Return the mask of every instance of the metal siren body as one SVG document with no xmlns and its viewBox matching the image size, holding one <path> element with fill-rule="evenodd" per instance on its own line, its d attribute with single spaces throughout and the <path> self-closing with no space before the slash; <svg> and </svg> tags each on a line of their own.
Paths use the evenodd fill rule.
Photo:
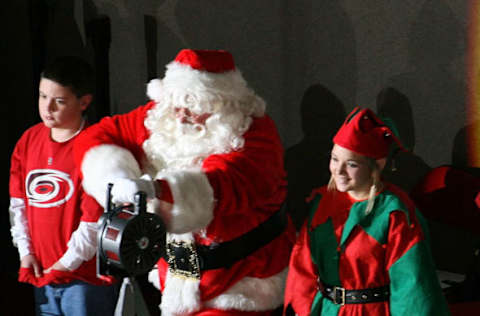
<svg viewBox="0 0 480 316">
<path fill-rule="evenodd" d="M 130 276 L 134 276 L 146 273 L 156 264 L 165 251 L 165 246 L 166 230 L 163 222 L 157 214 L 146 213 L 146 194 L 140 190 L 135 196 L 135 203 L 126 205 L 115 206 L 111 201 L 111 192 L 112 184 L 109 184 L 107 194 L 107 206 L 104 213 L 98 221 L 97 250 L 97 274 L 99 277 L 107 275 L 111 275 L 119 277 Z"/>
</svg>

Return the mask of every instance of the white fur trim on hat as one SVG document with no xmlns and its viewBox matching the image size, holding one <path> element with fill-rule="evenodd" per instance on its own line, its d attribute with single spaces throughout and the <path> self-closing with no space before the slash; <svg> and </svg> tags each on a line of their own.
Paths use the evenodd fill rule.
<svg viewBox="0 0 480 316">
<path fill-rule="evenodd" d="M 141 173 L 139 165 L 131 152 L 117 145 L 106 144 L 93 147 L 87 151 L 81 164 L 81 170 L 84 177 L 83 184 L 84 190 L 95 198 L 100 205 L 105 206 L 108 183 L 118 178 L 136 178 L 140 177 Z"/>
<path fill-rule="evenodd" d="M 161 172 L 157 174 L 156 179 L 162 179 L 167 181 L 172 193 L 174 203 L 172 209 L 166 213 L 161 208 L 154 211 L 159 214 L 165 222 L 168 231 L 177 234 L 199 231 L 207 226 L 213 218 L 214 202 L 214 194 L 207 177 L 201 170 L 197 170 L 187 171 L 184 170 L 176 172 Z"/>
<path fill-rule="evenodd" d="M 162 92 L 162 81 L 159 79 L 152 79 L 147 85 L 147 96 L 152 100 L 158 100 L 161 98 Z"/>
<path fill-rule="evenodd" d="M 219 106 L 231 106 L 236 107 L 246 115 L 259 117 L 264 115 L 266 106 L 264 100 L 255 94 L 253 90 L 249 88 L 239 69 L 220 73 L 214 73 L 193 69 L 189 66 L 175 62 L 172 62 L 167 65 L 167 70 L 163 80 L 157 79 L 152 80 L 147 86 L 147 95 L 153 100 L 160 104 L 168 106 L 173 104 L 177 107 L 181 107 L 188 108 L 196 113 L 212 113 L 217 112 Z"/>
</svg>

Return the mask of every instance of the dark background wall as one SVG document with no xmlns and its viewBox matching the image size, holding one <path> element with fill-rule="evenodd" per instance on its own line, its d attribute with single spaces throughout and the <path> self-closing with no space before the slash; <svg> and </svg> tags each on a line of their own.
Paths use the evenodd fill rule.
<svg viewBox="0 0 480 316">
<path fill-rule="evenodd" d="M 9 0 L 1 2 L 1 62 L 4 82 L 1 100 L 2 122 L 7 124 L 7 144 L 2 162 L 2 233 L 5 257 L 1 262 L 5 276 L 13 285 L 18 261 L 9 241 L 8 206 L 8 181 L 9 157 L 16 140 L 27 127 L 39 121 L 36 103 L 39 72 L 47 61 L 59 55 L 70 54 L 82 56 L 96 66 L 98 82 L 96 103 L 90 114 L 93 121 L 105 115 L 127 112 L 146 101 L 145 86 L 150 79 L 163 76 L 165 67 L 181 48 L 226 49 L 233 53 L 237 65 L 248 82 L 268 102 L 268 112 L 276 122 L 286 149 L 286 166 L 289 173 L 290 204 L 299 214 L 303 212 L 303 199 L 313 187 L 325 183 L 331 136 L 345 116 L 356 105 L 369 107 L 393 118 L 404 142 L 417 155 L 399 160 L 400 166 L 395 174 L 387 175 L 408 190 L 430 169 L 445 164 L 455 164 L 461 167 L 469 167 L 465 128 L 477 118 L 467 116 L 466 93 L 469 83 L 466 79 L 466 64 L 468 31 L 471 24 L 469 10 L 475 1 L 433 0 L 412 0 L 396 1 L 374 0 L 355 1 L 271 0 L 254 1 L 214 0 L 207 1 L 151 0 L 138 1 L 118 0 Z"/>
</svg>

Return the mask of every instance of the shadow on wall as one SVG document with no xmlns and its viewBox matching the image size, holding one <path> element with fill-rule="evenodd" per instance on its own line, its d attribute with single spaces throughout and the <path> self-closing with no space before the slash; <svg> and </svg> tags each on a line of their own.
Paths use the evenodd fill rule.
<svg viewBox="0 0 480 316">
<path fill-rule="evenodd" d="M 478 120 L 461 128 L 457 133 L 455 137 L 452 152 L 452 163 L 451 165 L 455 168 L 463 170 L 477 177 L 480 177 L 480 169 L 477 164 L 478 164 L 478 152 L 480 143 L 477 141 L 478 137 L 475 133 L 479 134 L 476 128 L 480 123 Z"/>
<path fill-rule="evenodd" d="M 357 79 L 357 64 L 355 32 L 350 18 L 340 1 L 321 1 L 300 0 L 296 1 L 285 1 L 285 24 L 284 29 L 285 71 L 283 87 L 286 111 L 290 110 L 289 115 L 284 116 L 285 128 L 288 132 L 291 127 L 292 121 L 295 122 L 296 108 L 291 105 L 296 104 L 306 89 L 313 83 L 320 83 L 329 88 L 348 108 L 355 103 Z M 291 137 L 296 143 L 300 137 Z"/>
<path fill-rule="evenodd" d="M 186 47 L 189 46 L 182 33 L 177 20 L 174 16 L 178 6 L 178 2 L 174 5 L 168 1 L 160 1 L 156 8 L 156 15 L 152 16 L 144 15 L 145 33 L 145 41 L 147 52 L 148 80 L 159 77 L 163 77 L 166 65 L 173 60 L 180 50 L 184 48 L 202 48 L 200 47 Z"/>
<path fill-rule="evenodd" d="M 305 51 L 300 51 L 308 56 L 306 67 L 306 75 L 307 83 L 314 82 L 321 82 L 331 89 L 346 105 L 350 105 L 355 104 L 358 72 L 357 70 L 356 41 L 355 31 L 352 22 L 342 6 L 340 1 L 309 1 L 312 7 L 309 13 L 311 16 L 306 26 L 308 33 L 308 43 Z M 298 20 L 302 17 L 296 17 Z"/>
<path fill-rule="evenodd" d="M 338 129 L 343 122 L 346 116 L 345 108 L 341 101 L 329 90 L 324 85 L 316 84 L 307 89 L 302 99 L 300 108 L 303 136 L 302 140 L 297 144 L 287 149 L 285 159 L 285 166 L 287 173 L 288 187 L 287 206 L 297 230 L 300 228 L 308 213 L 307 206 L 305 200 L 314 188 L 327 184 L 330 176 L 329 169 L 330 152 L 332 145 L 332 139 Z"/>
<path fill-rule="evenodd" d="M 469 133 L 473 132 L 473 127 L 476 125 L 472 124 L 471 125 L 467 125 L 461 128 L 457 133 L 455 137 L 454 144 L 452 151 L 452 165 L 458 168 L 469 168 L 469 157 L 472 153 L 472 148 L 469 147 L 468 138 Z"/>
<path fill-rule="evenodd" d="M 462 27 L 454 14 L 444 1 L 432 0 L 426 0 L 417 18 L 412 24 L 409 34 L 409 63 L 413 70 L 388 79 L 387 85 L 393 87 L 406 94 L 411 103 L 415 124 L 420 129 L 416 136 L 416 151 L 433 167 L 448 163 L 450 159 L 449 153 L 454 139 L 455 132 L 462 127 L 464 120 L 464 114 L 465 92 L 462 73 L 460 67 L 453 69 L 454 64 L 458 61 L 463 32 Z"/>
<path fill-rule="evenodd" d="M 299 83 L 298 95 L 313 82 L 320 82 L 326 86 L 346 104 L 350 106 L 355 103 L 355 94 L 357 82 L 357 64 L 355 32 L 349 16 L 339 1 L 318 1 L 300 0 L 295 2 L 287 1 L 287 15 L 289 19 L 289 26 L 286 31 L 285 43 L 288 54 L 288 74 L 286 84 L 287 90 Z"/>
<path fill-rule="evenodd" d="M 410 192 L 413 188 L 431 168 L 427 165 L 421 157 L 415 154 L 415 129 L 411 106 L 409 100 L 404 94 L 393 88 L 388 87 L 381 90 L 377 96 L 376 104 L 377 108 L 377 112 L 380 117 L 387 117 L 392 121 L 398 132 L 398 136 L 402 142 L 403 146 L 409 150 L 408 152 L 396 149 L 394 156 L 389 159 L 383 173 L 383 178 L 387 181 L 392 183 L 400 187 L 407 192 Z"/>
</svg>

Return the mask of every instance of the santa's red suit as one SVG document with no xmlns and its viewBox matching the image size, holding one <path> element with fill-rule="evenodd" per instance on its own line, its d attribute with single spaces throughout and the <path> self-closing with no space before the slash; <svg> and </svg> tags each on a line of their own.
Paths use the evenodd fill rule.
<svg viewBox="0 0 480 316">
<path fill-rule="evenodd" d="M 278 213 L 286 194 L 285 173 L 283 167 L 283 149 L 274 122 L 265 114 L 263 101 L 247 87 L 239 71 L 235 69 L 231 56 L 228 52 L 183 50 L 168 66 L 164 80 L 151 82 L 148 87 L 148 95 L 155 100 L 126 114 L 106 118 L 86 130 L 76 143 L 76 159 L 81 165 L 85 190 L 103 204 L 108 182 L 119 183 L 119 179 L 138 179 L 146 173 L 163 186 L 162 193 L 151 200 L 148 206 L 163 218 L 167 227 L 167 242 L 214 246 L 237 240 Z M 285 228 L 265 246 L 227 266 L 200 271 L 200 278 L 180 275 L 162 258 L 158 263 L 158 273 L 149 278 L 162 289 L 161 315 L 188 315 L 193 314 L 224 315 L 227 310 L 231 314 L 239 312 L 268 312 L 282 305 L 286 269 L 294 236 L 294 228 L 289 221 Z M 168 153 L 168 146 L 164 146 L 165 155 L 155 152 L 154 145 L 164 142 L 151 123 L 177 112 L 179 108 L 188 108 L 193 113 L 212 113 L 205 125 L 218 118 L 215 114 L 221 107 L 222 113 L 243 112 L 243 121 L 237 127 L 241 134 L 228 144 L 214 145 L 215 149 L 192 158 L 178 157 Z M 171 121 L 164 120 L 160 128 L 168 130 Z M 209 95 L 207 99 L 199 100 L 197 95 Z M 190 147 L 194 148 L 197 142 L 192 142 Z M 248 103 L 257 103 L 251 108 Z"/>
</svg>

